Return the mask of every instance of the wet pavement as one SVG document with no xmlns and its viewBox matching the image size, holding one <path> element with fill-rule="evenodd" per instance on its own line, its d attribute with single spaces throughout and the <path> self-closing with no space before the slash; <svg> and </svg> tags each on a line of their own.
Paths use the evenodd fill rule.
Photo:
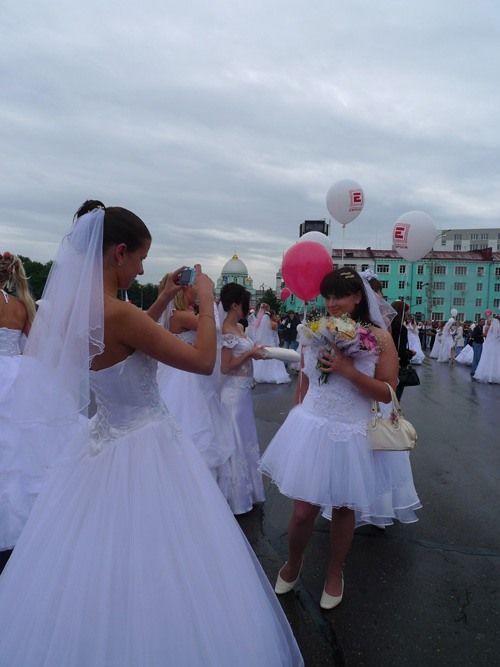
<svg viewBox="0 0 500 667">
<path fill-rule="evenodd" d="M 468 367 L 451 367 L 428 359 L 417 369 L 422 385 L 405 389 L 402 404 L 406 416 L 417 428 L 419 439 L 417 448 L 411 455 L 415 484 L 424 508 L 418 512 L 419 523 L 390 526 L 384 531 L 367 525 L 357 529 L 345 570 L 345 594 L 341 606 L 329 612 L 321 612 L 319 604 L 328 551 L 328 521 L 318 519 L 297 590 L 280 598 L 301 646 L 307 667 L 339 665 L 372 667 L 485 665 L 500 664 L 500 461 L 500 385 L 484 385 L 471 381 Z M 267 485 L 267 502 L 239 520 L 273 584 L 277 571 L 286 558 L 286 528 L 292 501 L 281 496 L 275 487 Z M 254 404 L 262 450 L 266 447 L 291 407 L 293 385 L 258 385 L 254 391 Z"/>
<path fill-rule="evenodd" d="M 297 590 L 280 598 L 304 655 L 306 667 L 347 666 L 352 667 L 491 666 L 500 663 L 500 451 L 500 385 L 484 385 L 471 381 L 468 368 L 427 361 L 418 370 L 422 386 L 405 389 L 402 404 L 406 416 L 415 424 L 419 437 L 417 449 L 411 454 L 415 483 L 424 507 L 419 513 L 420 522 L 409 525 L 396 524 L 383 531 L 367 525 L 357 530 L 345 570 L 345 593 L 342 605 L 330 612 L 321 612 L 319 604 L 328 551 L 328 521 L 318 519 Z M 291 502 L 268 484 L 266 504 L 238 519 L 272 583 L 286 556 L 286 530 Z M 263 450 L 284 420 L 292 402 L 293 385 L 257 385 L 253 395 L 259 435 Z"/>
</svg>

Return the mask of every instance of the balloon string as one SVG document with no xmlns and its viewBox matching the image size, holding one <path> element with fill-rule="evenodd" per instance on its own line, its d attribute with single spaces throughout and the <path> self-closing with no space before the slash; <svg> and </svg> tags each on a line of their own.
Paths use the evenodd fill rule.
<svg viewBox="0 0 500 667">
<path fill-rule="evenodd" d="M 302 403 L 302 381 L 303 377 L 302 360 L 302 350 L 301 352 L 301 358 L 299 364 L 300 364 L 299 371 L 299 393 L 298 404 Z M 305 301 L 304 304 L 304 312 L 303 323 L 305 326 L 306 322 L 307 306 L 307 301 Z"/>
<path fill-rule="evenodd" d="M 342 247 L 341 256 L 342 266 L 344 263 L 344 257 L 345 237 L 345 224 L 343 224 L 342 227 Z"/>
</svg>

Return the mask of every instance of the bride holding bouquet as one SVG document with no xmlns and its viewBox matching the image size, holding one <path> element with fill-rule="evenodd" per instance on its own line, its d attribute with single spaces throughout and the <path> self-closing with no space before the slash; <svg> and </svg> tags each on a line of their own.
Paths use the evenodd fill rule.
<svg viewBox="0 0 500 667">
<path fill-rule="evenodd" d="M 398 373 L 398 358 L 391 335 L 386 331 L 375 294 L 368 284 L 354 270 L 343 268 L 327 274 L 321 284 L 321 294 L 325 299 L 329 317 L 300 326 L 299 333 L 303 354 L 303 368 L 297 384 L 296 405 L 270 444 L 261 461 L 261 470 L 271 477 L 282 493 L 294 499 L 294 507 L 288 530 L 289 556 L 278 574 L 275 590 L 279 595 L 292 590 L 299 577 L 306 547 L 312 535 L 315 520 L 321 508 L 332 510 L 330 559 L 320 606 L 329 610 L 341 603 L 344 587 L 342 569 L 351 545 L 355 524 L 370 523 L 381 526 L 391 524 L 395 518 L 404 522 L 417 521 L 414 510 L 421 507 L 414 486 L 408 457 L 395 452 L 372 451 L 368 445 L 367 430 L 372 400 L 388 403 L 391 399 L 388 384 L 396 388 Z"/>
</svg>

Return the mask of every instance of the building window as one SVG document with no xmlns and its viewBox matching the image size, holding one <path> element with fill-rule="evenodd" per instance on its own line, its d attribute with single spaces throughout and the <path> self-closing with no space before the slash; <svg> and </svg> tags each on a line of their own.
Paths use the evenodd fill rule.
<svg viewBox="0 0 500 667">
<path fill-rule="evenodd" d="M 432 284 L 432 288 L 435 290 L 444 290 L 445 288 L 445 282 L 441 282 L 441 281 L 439 282 L 435 282 Z"/>
<path fill-rule="evenodd" d="M 456 266 L 455 269 L 455 275 L 467 275 L 467 267 L 465 266 Z"/>
<path fill-rule="evenodd" d="M 466 287 L 466 283 L 462 282 L 455 282 L 454 285 L 454 290 L 459 291 L 465 291 Z"/>
<path fill-rule="evenodd" d="M 361 271 L 366 271 L 369 267 L 369 265 L 367 264 L 362 264 L 361 269 Z"/>
<path fill-rule="evenodd" d="M 476 298 L 475 302 L 475 306 L 477 307 L 481 307 L 482 305 L 482 299 L 480 298 Z"/>
<path fill-rule="evenodd" d="M 464 306 L 465 304 L 465 298 L 461 297 L 454 297 L 453 300 L 453 305 L 456 306 Z"/>
<path fill-rule="evenodd" d="M 434 312 L 433 311 L 432 316 L 433 321 L 437 321 L 439 322 L 443 321 L 444 318 L 444 314 L 441 312 Z"/>
<path fill-rule="evenodd" d="M 479 238 L 479 234 L 475 233 L 472 233 L 470 238 L 472 239 L 470 240 L 478 240 Z"/>
<path fill-rule="evenodd" d="M 419 290 L 423 289 L 424 284 L 423 281 L 417 281 L 416 284 L 416 289 Z"/>
<path fill-rule="evenodd" d="M 500 308 L 500 299 L 495 299 L 494 298 L 493 303 L 494 308 Z"/>
<path fill-rule="evenodd" d="M 462 250 L 462 246 L 461 243 L 455 243 L 453 247 L 453 250 L 456 251 L 460 251 Z"/>
<path fill-rule="evenodd" d="M 500 277 L 500 267 L 496 267 L 495 270 L 495 277 Z"/>
<path fill-rule="evenodd" d="M 421 296 L 417 296 L 416 299 L 416 305 L 421 305 L 422 303 L 422 298 Z"/>
<path fill-rule="evenodd" d="M 398 288 L 400 289 L 404 289 L 406 285 L 406 281 L 404 280 L 400 280 L 398 284 Z"/>
<path fill-rule="evenodd" d="M 424 265 L 418 265 L 417 268 L 417 275 L 423 275 L 424 271 Z"/>
<path fill-rule="evenodd" d="M 461 241 L 462 239 L 462 234 L 458 233 L 455 233 L 454 236 L 454 240 L 457 241 Z"/>
<path fill-rule="evenodd" d="M 432 300 L 432 304 L 433 306 L 438 305 L 444 305 L 444 297 L 433 297 Z"/>
<path fill-rule="evenodd" d="M 446 266 L 444 265 L 438 265 L 434 267 L 433 273 L 439 275 L 446 275 Z"/>
<path fill-rule="evenodd" d="M 441 236 L 441 246 L 446 246 L 446 236 L 447 235 L 443 234 Z"/>
<path fill-rule="evenodd" d="M 487 243 L 483 242 L 474 242 L 476 243 L 471 243 L 470 248 L 472 250 L 479 250 L 487 248 Z"/>
<path fill-rule="evenodd" d="M 480 238 L 482 240 L 488 240 L 489 236 L 488 237 L 488 233 L 481 233 Z"/>
<path fill-rule="evenodd" d="M 496 283 L 498 284 L 495 284 L 494 289 L 495 292 L 500 292 L 500 283 Z"/>
<path fill-rule="evenodd" d="M 344 264 L 343 268 L 351 269 L 352 270 L 357 271 L 357 265 L 355 264 Z"/>
<path fill-rule="evenodd" d="M 385 280 L 381 280 L 380 282 L 382 290 L 383 289 L 387 289 L 389 285 L 389 281 Z"/>
<path fill-rule="evenodd" d="M 402 263 L 399 267 L 399 273 L 402 274 L 406 274 L 406 265 L 402 265 Z"/>
<path fill-rule="evenodd" d="M 476 291 L 482 291 L 483 289 L 483 283 L 477 283 L 476 286 Z"/>
<path fill-rule="evenodd" d="M 477 276 L 484 276 L 484 267 L 482 266 L 478 266 L 477 269 Z"/>
<path fill-rule="evenodd" d="M 390 266 L 387 264 L 379 264 L 381 265 L 377 265 L 377 270 L 376 268 L 377 273 L 389 273 L 390 271 Z"/>
<path fill-rule="evenodd" d="M 474 317 L 474 321 L 477 322 L 481 319 L 482 315 L 481 313 L 476 313 Z"/>
</svg>

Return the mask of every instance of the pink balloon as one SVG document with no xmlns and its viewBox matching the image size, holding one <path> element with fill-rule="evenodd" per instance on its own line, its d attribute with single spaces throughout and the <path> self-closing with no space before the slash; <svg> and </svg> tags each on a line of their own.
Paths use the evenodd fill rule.
<svg viewBox="0 0 500 667">
<path fill-rule="evenodd" d="M 290 290 L 286 287 L 284 287 L 281 291 L 280 296 L 280 300 L 282 301 L 286 301 L 289 297 L 291 294 Z"/>
<path fill-rule="evenodd" d="M 332 270 L 333 266 L 332 259 L 329 253 L 323 245 L 310 241 L 304 241 L 294 245 L 288 249 L 284 256 L 282 264 L 282 276 L 292 293 L 304 301 L 310 301 L 319 295 L 321 282 L 324 276 Z"/>
<path fill-rule="evenodd" d="M 492 315 L 493 311 L 489 309 L 485 310 L 485 315 L 486 317 L 490 317 Z"/>
</svg>

